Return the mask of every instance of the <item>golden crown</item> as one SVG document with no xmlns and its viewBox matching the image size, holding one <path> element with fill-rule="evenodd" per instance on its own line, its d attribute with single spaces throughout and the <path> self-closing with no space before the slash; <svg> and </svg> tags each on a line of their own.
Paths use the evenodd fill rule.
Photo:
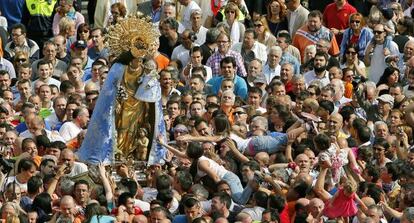
<svg viewBox="0 0 414 223">
<path fill-rule="evenodd" d="M 117 24 L 113 25 L 108 28 L 108 33 L 106 36 L 106 43 L 110 50 L 110 54 L 117 57 L 124 52 L 130 51 L 135 58 L 144 57 L 150 53 L 153 46 L 156 41 L 158 41 L 159 34 L 151 21 L 150 17 L 141 17 L 137 15 L 132 15 L 120 20 Z"/>
</svg>

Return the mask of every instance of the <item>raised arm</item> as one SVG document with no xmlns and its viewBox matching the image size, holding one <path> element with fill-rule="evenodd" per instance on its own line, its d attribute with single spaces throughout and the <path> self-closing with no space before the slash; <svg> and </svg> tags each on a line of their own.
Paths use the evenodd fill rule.
<svg viewBox="0 0 414 223">
<path fill-rule="evenodd" d="M 183 152 L 165 143 L 162 137 L 163 136 L 159 136 L 157 139 L 158 143 L 162 146 L 166 148 L 171 152 L 178 157 L 183 158 L 187 158 L 188 160 L 188 156 Z"/>
<path fill-rule="evenodd" d="M 101 177 L 102 183 L 105 191 L 105 195 L 107 202 L 111 202 L 113 201 L 113 197 L 112 188 L 110 184 L 109 180 L 106 174 L 105 166 L 103 164 L 99 164 L 98 167 L 99 172 Z"/>
</svg>

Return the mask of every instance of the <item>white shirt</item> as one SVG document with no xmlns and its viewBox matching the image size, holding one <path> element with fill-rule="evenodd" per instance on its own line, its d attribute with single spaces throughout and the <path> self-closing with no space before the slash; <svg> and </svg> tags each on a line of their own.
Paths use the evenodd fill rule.
<svg viewBox="0 0 414 223">
<path fill-rule="evenodd" d="M 201 46 L 201 45 L 205 43 L 206 39 L 206 36 L 208 29 L 203 26 L 201 26 L 197 32 L 195 32 L 197 39 L 193 42 L 196 44 Z"/>
<path fill-rule="evenodd" d="M 192 1 L 186 6 L 185 6 L 182 12 L 181 21 L 185 28 L 187 29 L 191 29 L 191 14 L 193 11 L 194 10 L 201 10 L 201 9 L 197 3 L 193 1 Z"/>
<path fill-rule="evenodd" d="M 254 52 L 255 56 L 256 59 L 257 57 L 260 61 L 261 59 L 262 64 L 265 64 L 267 60 L 267 50 L 265 45 L 257 41 L 255 41 L 251 50 Z M 232 50 L 236 51 L 240 53 L 241 53 L 243 45 L 243 43 L 236 43 L 232 46 Z"/>
<path fill-rule="evenodd" d="M 70 121 L 69 122 L 65 122 L 61 127 L 59 131 L 60 135 L 66 140 L 64 141 L 69 141 L 76 137 L 82 130 L 82 128 L 78 127 L 74 122 Z"/>
<path fill-rule="evenodd" d="M 51 77 L 50 77 L 45 84 L 52 85 L 52 84 L 57 86 L 59 89 L 60 87 L 61 82 Z M 34 89 L 36 83 L 39 79 L 38 79 L 33 82 L 32 83 L 32 88 Z"/>
<path fill-rule="evenodd" d="M 383 44 L 379 45 L 380 44 L 377 44 L 374 49 L 369 70 L 369 80 L 375 82 L 373 83 L 378 83 L 378 82 L 384 71 L 387 66 L 386 62 L 385 64 L 385 59 L 383 51 L 384 49 Z M 389 47 L 391 52 L 390 55 L 399 55 L 398 45 L 395 42 L 391 41 Z M 365 51 L 365 55 L 366 54 L 370 52 Z"/>
<path fill-rule="evenodd" d="M 51 131 L 44 129 L 46 133 L 46 135 L 51 142 L 59 141 L 64 142 L 66 142 L 62 136 L 60 136 L 59 132 L 55 131 Z M 19 135 L 19 136 L 23 138 L 30 138 L 35 139 L 35 138 L 32 133 L 28 130 L 26 130 Z"/>
<path fill-rule="evenodd" d="M 263 68 L 263 73 L 266 78 L 267 84 L 270 84 L 271 80 L 275 77 L 280 75 L 281 66 L 278 64 L 274 69 L 270 68 L 270 66 L 266 63 L 264 67 Z"/>
<path fill-rule="evenodd" d="M 70 177 L 74 177 L 83 173 L 88 172 L 88 168 L 86 164 L 80 162 L 76 162 L 76 160 L 73 165 L 73 167 L 70 173 L 65 175 L 65 176 Z"/>
<path fill-rule="evenodd" d="M 324 72 L 324 76 L 321 78 L 317 77 L 315 72 L 316 71 L 312 70 L 304 74 L 304 78 L 306 86 L 307 87 L 314 81 L 316 80 L 320 82 L 322 85 L 322 87 L 326 86 L 331 83 L 330 82 L 329 78 L 328 71 L 325 70 Z"/>
<path fill-rule="evenodd" d="M 186 49 L 182 44 L 178 46 L 174 48 L 174 49 L 171 56 L 171 60 L 180 60 L 182 64 L 188 64 L 189 60 L 190 61 L 189 51 L 190 50 Z"/>
</svg>

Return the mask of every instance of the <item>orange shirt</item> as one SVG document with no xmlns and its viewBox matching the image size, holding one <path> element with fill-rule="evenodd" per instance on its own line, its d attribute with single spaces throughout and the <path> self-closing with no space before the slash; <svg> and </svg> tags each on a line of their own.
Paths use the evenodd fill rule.
<svg viewBox="0 0 414 223">
<path fill-rule="evenodd" d="M 322 26 L 320 30 L 315 34 L 310 34 L 307 25 L 305 25 L 299 29 L 294 36 L 292 45 L 299 49 L 301 55 L 302 61 L 303 63 L 305 52 L 306 47 L 310 45 L 316 45 L 318 41 L 322 38 L 327 39 L 331 41 L 331 47 L 329 50 L 329 54 L 333 56 L 335 56 L 339 54 L 340 53 L 338 44 L 335 37 L 327 28 Z"/>
<path fill-rule="evenodd" d="M 155 60 L 157 64 L 158 68 L 158 70 L 162 70 L 166 68 L 169 64 L 170 60 L 165 56 L 163 54 L 159 54 L 159 55 L 155 57 Z"/>
</svg>

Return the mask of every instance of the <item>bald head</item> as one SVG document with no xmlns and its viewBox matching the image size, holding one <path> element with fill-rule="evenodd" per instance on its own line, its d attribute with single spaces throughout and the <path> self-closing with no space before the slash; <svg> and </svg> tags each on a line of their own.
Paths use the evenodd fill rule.
<svg viewBox="0 0 414 223">
<path fill-rule="evenodd" d="M 256 154 L 254 158 L 258 161 L 261 166 L 267 166 L 269 163 L 269 158 L 270 158 L 268 153 L 264 152 L 260 152 Z"/>
</svg>

